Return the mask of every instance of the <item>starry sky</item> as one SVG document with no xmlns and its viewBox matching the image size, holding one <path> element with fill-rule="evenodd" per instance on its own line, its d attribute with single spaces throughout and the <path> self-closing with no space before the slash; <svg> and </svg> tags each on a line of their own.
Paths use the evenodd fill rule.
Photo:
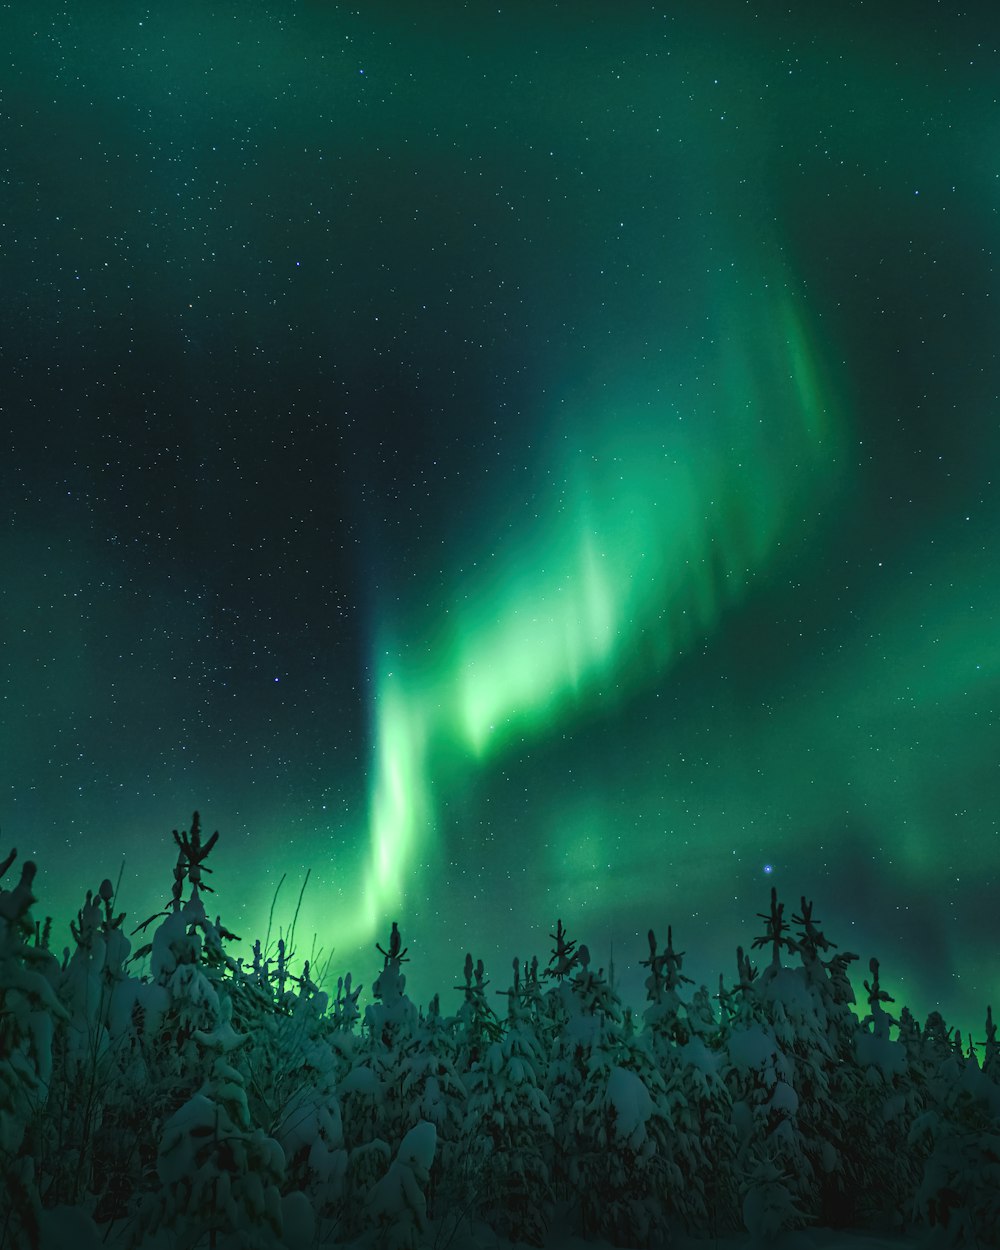
<svg viewBox="0 0 1000 1250">
<path fill-rule="evenodd" d="M 793 911 L 804 892 L 840 948 L 881 959 L 883 985 L 922 1016 L 933 1008 L 976 1037 L 997 990 L 1000 752 L 998 314 L 993 251 L 1000 223 L 996 22 L 932 3 L 809 5 L 398 2 L 36 3 L 0 8 L 0 429 L 1 843 L 39 861 L 39 915 L 54 914 L 58 948 L 85 890 L 122 871 L 119 904 L 137 924 L 169 898 L 175 829 L 196 809 L 221 839 L 211 861 L 222 921 L 250 941 L 272 923 L 286 931 L 307 872 L 296 943 L 369 984 L 393 918 L 410 946 L 410 990 L 418 1002 L 457 983 L 467 949 L 506 987 L 513 955 L 546 957 L 557 915 L 605 966 L 611 949 L 625 995 L 639 1005 L 646 929 L 672 926 L 688 972 L 713 986 L 758 931 L 772 883 Z"/>
</svg>

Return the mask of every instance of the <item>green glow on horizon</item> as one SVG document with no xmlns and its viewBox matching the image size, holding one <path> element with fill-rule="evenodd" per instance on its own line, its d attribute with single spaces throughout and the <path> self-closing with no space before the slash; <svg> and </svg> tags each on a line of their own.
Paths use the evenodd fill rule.
<svg viewBox="0 0 1000 1250">
<path fill-rule="evenodd" d="M 369 939 L 399 907 L 418 852 L 426 853 L 435 833 L 438 804 L 446 801 L 449 760 L 482 767 L 519 739 L 541 737 L 598 697 L 621 699 L 659 679 L 695 640 L 706 637 L 779 551 L 786 526 L 830 491 L 840 441 L 803 315 L 786 293 L 748 302 L 729 321 L 694 388 L 666 385 L 656 398 L 634 394 L 600 412 L 573 412 L 558 429 L 565 450 L 553 476 L 557 486 L 529 532 L 490 541 L 491 559 L 477 561 L 477 573 L 448 604 L 453 636 L 433 653 L 419 680 L 403 659 L 378 664 L 375 699 L 375 739 L 368 826 L 369 850 L 361 907 L 351 928 L 352 941 Z"/>
</svg>

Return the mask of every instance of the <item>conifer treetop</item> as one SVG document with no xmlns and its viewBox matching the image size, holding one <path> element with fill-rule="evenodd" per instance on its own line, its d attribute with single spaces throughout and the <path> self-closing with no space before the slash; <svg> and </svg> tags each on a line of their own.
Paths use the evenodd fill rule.
<svg viewBox="0 0 1000 1250">
<path fill-rule="evenodd" d="M 568 939 L 567 932 L 563 926 L 561 919 L 557 919 L 557 926 L 556 933 L 548 935 L 555 941 L 556 945 L 552 950 L 549 965 L 542 974 L 547 978 L 553 978 L 560 982 L 570 975 L 579 962 L 579 956 L 576 950 L 577 944 L 576 939 Z"/>
<path fill-rule="evenodd" d="M 193 890 L 215 891 L 202 880 L 202 872 L 209 873 L 213 871 L 204 862 L 218 840 L 220 833 L 216 830 L 203 845 L 201 839 L 200 815 L 198 811 L 193 812 L 190 832 L 173 830 L 172 835 L 179 848 L 178 866 L 183 866 Z"/>
<path fill-rule="evenodd" d="M 686 951 L 675 952 L 672 942 L 672 926 L 668 924 L 668 939 L 666 949 L 661 953 L 657 954 L 657 941 L 653 928 L 647 932 L 650 954 L 649 959 L 640 962 L 640 966 L 650 968 L 650 975 L 646 982 L 648 1000 L 659 1002 L 664 991 L 674 992 L 681 983 L 693 984 L 693 980 L 680 972 Z"/>
<path fill-rule="evenodd" d="M 758 917 L 766 922 L 766 933 L 753 939 L 752 949 L 772 944 L 772 967 L 780 967 L 780 952 L 782 946 L 786 946 L 790 953 L 795 953 L 799 948 L 799 944 L 792 938 L 785 935 L 790 925 L 783 918 L 784 904 L 777 901 L 777 889 L 771 886 L 771 913 L 758 913 Z"/>
<path fill-rule="evenodd" d="M 391 961 L 399 964 L 410 961 L 406 958 L 408 948 L 402 948 L 401 936 L 397 921 L 392 921 L 388 952 L 377 942 L 375 947 L 384 957 L 386 968 Z"/>
<path fill-rule="evenodd" d="M 28 914 L 32 905 L 37 901 L 31 891 L 32 884 L 37 870 L 36 865 L 31 861 L 25 861 L 22 865 L 20 881 L 12 890 L 0 890 L 0 919 L 5 920 L 13 929 L 20 928 L 27 935 L 33 932 L 34 928 Z M 9 854 L 0 865 L 0 878 L 4 875 L 16 858 L 17 851 L 14 847 Z"/>
<path fill-rule="evenodd" d="M 800 896 L 801 915 L 792 914 L 792 922 L 802 927 L 797 947 L 806 963 L 817 960 L 819 951 L 835 948 L 837 944 L 830 941 L 817 927 L 821 922 L 813 917 L 813 902 L 806 900 L 805 896 Z"/>
<path fill-rule="evenodd" d="M 752 964 L 749 955 L 745 953 L 742 946 L 738 946 L 736 951 L 739 988 L 745 990 L 749 988 L 758 975 L 758 969 Z"/>
</svg>

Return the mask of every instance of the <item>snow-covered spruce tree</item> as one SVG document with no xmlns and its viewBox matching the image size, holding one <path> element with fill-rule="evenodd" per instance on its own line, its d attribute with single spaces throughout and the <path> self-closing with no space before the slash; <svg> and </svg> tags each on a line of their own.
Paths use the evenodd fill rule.
<svg viewBox="0 0 1000 1250">
<path fill-rule="evenodd" d="M 693 980 L 681 972 L 685 952 L 675 952 L 672 942 L 672 926 L 668 926 L 667 946 L 663 952 L 658 953 L 655 932 L 650 928 L 648 935 L 650 954 L 640 965 L 650 970 L 645 982 L 648 1006 L 644 1014 L 645 1027 L 654 1043 L 657 1053 L 666 1058 L 672 1056 L 674 1046 L 687 1042 L 689 1034 L 685 1019 L 686 1013 L 685 1006 L 678 991 L 682 984 L 693 984 Z"/>
<path fill-rule="evenodd" d="M 692 1233 L 703 1229 L 707 1221 L 705 1186 L 709 1165 L 704 1143 L 697 1134 L 697 1115 L 690 1114 L 685 1072 L 681 1072 L 681 1049 L 689 1040 L 686 1004 L 680 994 L 680 986 L 694 982 L 682 972 L 684 953 L 673 949 L 672 926 L 668 926 L 667 946 L 659 953 L 655 931 L 648 930 L 649 957 L 640 964 L 650 971 L 645 981 L 647 1006 L 644 1012 L 641 1039 L 652 1062 L 639 1070 L 648 1090 L 654 1098 L 661 1118 L 670 1128 L 669 1142 L 662 1145 L 658 1165 L 662 1173 L 659 1184 L 659 1202 L 666 1220 Z M 643 1051 L 634 1049 L 633 1061 L 641 1059 Z"/>
<path fill-rule="evenodd" d="M 327 1018 L 327 1042 L 336 1059 L 338 1080 L 342 1080 L 353 1069 L 359 1050 L 363 1048 L 365 1041 L 360 1032 L 361 1013 L 357 1003 L 364 984 L 352 985 L 352 975 L 349 971 L 345 976 L 338 977 L 336 993 L 332 1002 L 332 1009 Z"/>
<path fill-rule="evenodd" d="M 345 1147 L 338 1089 L 338 1054 L 329 1044 L 328 997 L 310 978 L 310 962 L 305 961 L 301 974 L 293 979 L 297 993 L 287 985 L 279 1000 L 280 1008 L 271 1019 L 276 1025 L 272 1039 L 283 1061 L 270 1056 L 265 1075 L 274 1079 L 257 1084 L 263 1074 L 250 1053 L 250 1080 L 267 1114 L 257 1122 L 280 1144 L 287 1160 L 285 1188 L 304 1193 L 317 1218 L 338 1221 L 343 1210 L 348 1155 Z"/>
<path fill-rule="evenodd" d="M 149 975 L 129 980 L 127 1002 L 135 1064 L 140 1066 L 146 1090 L 135 1153 L 147 1186 L 155 1186 L 160 1132 L 167 1120 L 199 1089 L 211 1071 L 211 1059 L 195 1033 L 211 1034 L 222 1020 L 223 1000 L 231 1000 L 232 980 L 239 967 L 223 950 L 222 942 L 235 937 L 218 922 L 209 921 L 202 894 L 212 891 L 203 877 L 212 870 L 204 863 L 218 841 L 218 832 L 202 842 L 199 813 L 194 812 L 190 831 L 172 831 L 178 850 L 170 899 L 163 911 L 153 915 L 134 931 L 143 932 L 158 922 L 151 940 L 131 957 L 135 961 L 149 957 Z M 184 899 L 185 884 L 190 886 L 190 895 Z"/>
<path fill-rule="evenodd" d="M 230 1061 L 235 1051 L 247 1043 L 247 1036 L 236 1034 L 230 1023 L 231 1000 L 225 996 L 213 1031 L 195 1030 L 198 1042 L 215 1055 L 207 1081 L 168 1119 L 163 1129 L 157 1161 L 158 1189 L 143 1201 L 133 1243 L 164 1230 L 174 1245 L 194 1247 L 207 1237 L 209 1244 L 221 1250 L 283 1250 L 282 1188 L 285 1160 L 280 1145 L 251 1122 L 243 1075 Z"/>
<path fill-rule="evenodd" d="M 820 955 L 834 946 L 819 929 L 811 901 L 801 898 L 801 914 L 792 918 L 801 928 L 797 938 L 787 937 L 782 906 L 772 888 L 770 914 L 763 914 L 767 931 L 752 944 L 772 947 L 772 961 L 752 987 L 763 1022 L 780 1047 L 786 1067 L 785 1082 L 794 1088 L 790 1095 L 779 1085 L 774 1092 L 783 1098 L 783 1109 L 767 1135 L 779 1134 L 782 1148 L 781 1168 L 796 1176 L 795 1201 L 807 1218 L 836 1226 L 850 1223 L 863 1169 L 857 1146 L 864 1127 L 854 1053 L 855 1019 L 849 1008 L 854 996 L 843 968 L 857 956 L 847 953 L 825 962 Z M 783 967 L 779 956 L 783 946 L 803 960 L 800 968 Z"/>
<path fill-rule="evenodd" d="M 914 1120 L 907 1143 L 924 1154 L 923 1169 L 913 1206 L 914 1216 L 931 1227 L 933 1244 L 983 1246 L 1000 1244 L 1000 1090 L 980 1069 L 978 1063 L 963 1055 L 958 1034 L 954 1039 L 939 1012 L 931 1012 L 923 1030 L 920 1060 L 927 1085 L 926 1110 Z"/>
<path fill-rule="evenodd" d="M 480 958 L 474 965 L 471 953 L 467 953 L 463 970 L 465 984 L 453 987 L 463 993 L 463 1001 L 454 1019 L 453 1029 L 458 1045 L 456 1060 L 459 1071 L 464 1073 L 473 1070 L 484 1050 L 501 1036 L 503 1030 L 498 1018 L 486 999 L 486 990 L 489 984 L 485 977 L 484 963 Z"/>
<path fill-rule="evenodd" d="M 868 1122 L 868 1106 L 858 1072 L 855 1051 L 857 1019 L 850 1007 L 856 999 L 844 969 L 858 957 L 849 951 L 825 961 L 823 955 L 837 946 L 819 929 L 820 921 L 813 915 L 813 902 L 800 897 L 800 914 L 791 917 L 799 929 L 793 948 L 801 958 L 801 967 L 762 975 L 762 987 L 776 1035 L 793 1063 L 792 1081 L 799 1102 L 795 1116 L 800 1143 L 812 1178 L 811 1193 L 801 1195 L 808 1214 L 830 1228 L 848 1226 L 856 1222 L 856 1201 L 864 1179 L 865 1166 L 862 1142 Z"/>
<path fill-rule="evenodd" d="M 37 1247 L 41 1209 L 34 1163 L 38 1117 L 44 1108 L 51 1076 L 53 1030 L 57 1021 L 65 1021 L 67 1014 L 58 1001 L 49 978 L 53 971 L 47 950 L 30 942 L 37 932 L 29 910 L 35 901 L 31 885 L 37 870 L 30 860 L 22 865 L 20 880 L 11 890 L 0 888 L 0 1177 L 0 1246 Z M 15 860 L 15 849 L 0 864 L 1 879 Z"/>
<path fill-rule="evenodd" d="M 346 976 L 338 977 L 336 995 L 333 1002 L 332 1021 L 336 1032 L 353 1033 L 361 1015 L 357 1002 L 364 985 L 352 986 L 352 975 L 349 971 Z"/>
<path fill-rule="evenodd" d="M 880 983 L 880 962 L 872 956 L 869 962 L 870 979 L 863 982 L 868 995 L 869 1013 L 858 1026 L 856 1041 L 857 1072 L 866 1114 L 856 1133 L 861 1175 L 857 1195 L 859 1222 L 866 1228 L 901 1232 L 911 1219 L 913 1197 L 922 1172 L 924 1152 L 907 1145 L 912 1127 L 924 1106 L 922 1089 L 912 1081 L 904 1040 L 892 1040 L 890 1030 L 901 1023 L 884 1008 L 894 1000 Z"/>
<path fill-rule="evenodd" d="M 393 922 L 387 950 L 376 945 L 384 960 L 384 968 L 373 983 L 372 992 L 376 1001 L 365 1009 L 365 1020 L 371 1052 L 373 1070 L 381 1081 L 383 1092 L 383 1106 L 380 1133 L 394 1152 L 409 1128 L 408 1109 L 404 1099 L 401 1065 L 402 1056 L 411 1048 L 418 1017 L 417 1009 L 405 992 L 406 978 L 401 969 L 404 962 L 408 962 L 397 923 Z"/>
<path fill-rule="evenodd" d="M 573 1191 L 567 1149 L 571 1141 L 570 1121 L 573 1106 L 580 1094 L 586 1074 L 586 1048 L 578 1037 L 568 1031 L 567 1026 L 578 1012 L 572 1001 L 571 976 L 580 965 L 576 939 L 571 939 L 559 918 L 555 933 L 549 935 L 555 944 L 550 953 L 549 963 L 542 973 L 542 980 L 553 982 L 538 1000 L 538 1035 L 547 1056 L 545 1086 L 554 1128 L 549 1159 L 550 1179 L 557 1197 L 569 1198 Z"/>
<path fill-rule="evenodd" d="M 997 1042 L 996 1033 L 996 1026 L 992 1017 L 992 1008 L 988 1004 L 985 1026 L 984 1058 L 982 1068 L 985 1075 L 996 1084 L 1000 1086 L 1000 1046 Z"/>
<path fill-rule="evenodd" d="M 194 1039 L 195 1031 L 213 1031 L 220 1018 L 220 994 L 230 996 L 230 986 L 223 986 L 228 974 L 238 974 L 240 968 L 223 950 L 222 941 L 237 939 L 217 921 L 213 923 L 206 912 L 203 895 L 212 891 L 203 876 L 213 870 L 204 862 L 219 840 L 217 831 L 203 844 L 199 813 L 194 812 L 190 831 L 172 831 L 178 851 L 171 897 L 164 911 L 149 918 L 135 930 L 140 933 L 159 920 L 151 942 L 140 948 L 132 959 L 150 958 L 150 976 L 137 987 L 134 1014 L 152 1084 L 174 1083 L 178 1099 L 193 1084 L 199 1084 L 204 1075 L 200 1065 L 203 1050 Z M 191 887 L 188 899 L 183 899 L 185 882 Z"/>
<path fill-rule="evenodd" d="M 356 1237 L 366 1225 L 365 1204 L 368 1193 L 385 1174 L 406 1130 L 399 1065 L 401 1055 L 410 1043 L 417 1018 L 416 1008 L 405 992 L 406 978 L 401 966 L 408 961 L 397 922 L 393 922 L 387 948 L 375 944 L 383 959 L 383 967 L 371 986 L 375 1001 L 365 1009 L 363 1034 L 353 1048 L 352 1065 L 339 1084 L 345 1145 L 349 1156 L 342 1233 Z"/>
<path fill-rule="evenodd" d="M 544 1059 L 536 1033 L 532 1005 L 537 987 L 537 975 L 527 987 L 522 983 L 517 958 L 513 959 L 513 985 L 504 993 L 508 999 L 506 1029 L 486 1045 L 484 1054 L 465 1078 L 468 1089 L 464 1138 L 473 1203 L 480 1216 L 504 1237 L 542 1246 L 548 1224 L 551 1195 L 544 1147 L 551 1141 L 553 1129 L 548 1100 L 544 1092 Z"/>
<path fill-rule="evenodd" d="M 415 1028 L 406 1041 L 399 1058 L 399 1078 L 401 1121 L 406 1132 L 422 1120 L 435 1126 L 437 1146 L 429 1177 L 427 1193 L 429 1214 L 435 1219 L 442 1211 L 460 1206 L 466 1201 L 464 1177 L 468 1169 L 463 1142 L 467 1091 L 455 1064 L 459 1046 L 450 1021 L 441 1015 L 439 997 L 435 994 L 425 1014 L 421 1013 Z"/>
<path fill-rule="evenodd" d="M 650 957 L 642 965 L 649 968 L 644 1036 L 649 1038 L 666 1088 L 662 1103 L 672 1129 L 668 1143 L 673 1167 L 664 1190 L 664 1205 L 672 1224 L 678 1224 L 692 1235 L 733 1231 L 737 1225 L 737 1197 L 733 1174 L 736 1138 L 732 1123 L 731 1095 L 721 1074 L 720 1029 L 706 988 L 702 986 L 688 1003 L 681 998 L 680 985 L 694 983 L 681 972 L 685 952 L 674 951 L 670 926 L 665 950 L 658 955 L 654 931 L 649 932 Z"/>
<path fill-rule="evenodd" d="M 786 935 L 788 925 L 772 888 L 770 913 L 760 916 L 766 923 L 765 935 L 754 940 L 753 946 L 772 945 L 772 960 L 766 973 L 759 976 L 740 946 L 737 950 L 738 985 L 724 996 L 729 1016 L 725 1039 L 724 1078 L 733 1100 L 733 1123 L 737 1136 L 735 1176 L 744 1197 L 743 1223 L 754 1225 L 754 1236 L 772 1236 L 805 1223 L 812 1179 L 811 1167 L 804 1154 L 795 1117 L 799 1103 L 793 1087 L 794 1064 L 775 1033 L 772 983 L 783 970 L 780 958 L 781 947 L 795 948 L 794 940 Z M 750 1196 L 766 1186 L 767 1202 Z M 778 1027 L 787 1034 L 787 1024 L 781 1011 Z"/>
<path fill-rule="evenodd" d="M 105 878 L 95 895 L 90 890 L 70 927 L 75 949 L 66 959 L 57 981 L 57 992 L 70 1017 L 55 1037 L 53 1075 L 47 1118 L 49 1129 L 44 1142 L 47 1204 L 86 1204 L 99 1223 L 125 1217 L 131 1196 L 142 1183 L 137 1150 L 143 1135 L 141 1108 L 144 1102 L 145 1070 L 136 1052 L 132 1015 L 135 989 L 126 967 L 131 947 L 122 930 L 125 913 L 114 914 L 114 886 Z"/>
<path fill-rule="evenodd" d="M 425 1191 L 436 1147 L 436 1132 L 433 1124 L 422 1121 L 409 1130 L 404 1137 L 388 1170 L 374 1185 L 365 1202 L 366 1218 L 374 1236 L 372 1244 L 379 1250 L 416 1250 L 426 1243 L 428 1228 Z"/>
<path fill-rule="evenodd" d="M 178 852 L 171 898 L 164 913 L 150 918 L 140 930 L 160 919 L 152 940 L 136 957 L 149 954 L 151 979 L 137 986 L 133 1018 L 150 1085 L 145 1109 L 155 1152 L 148 1166 L 150 1175 L 133 1234 L 134 1242 L 161 1229 L 174 1245 L 197 1244 L 204 1236 L 220 1248 L 280 1246 L 285 1157 L 278 1142 L 254 1122 L 247 1099 L 249 1024 L 261 1037 L 269 1014 L 268 996 L 257 987 L 256 997 L 247 994 L 247 979 L 240 964 L 227 955 L 222 944 L 236 937 L 207 915 L 204 904 L 206 860 L 218 840 L 218 832 L 203 843 L 198 812 L 194 813 L 190 831 L 173 832 Z M 297 1223 L 309 1222 L 301 1201 L 293 1196 L 288 1203 Z M 240 1004 L 240 1030 L 233 1025 L 234 1006 Z M 189 898 L 183 899 L 185 882 L 190 888 Z M 267 1101 L 258 1089 L 257 1102 Z"/>
<path fill-rule="evenodd" d="M 662 1105 L 663 1087 L 654 1066 L 643 1066 L 645 1081 L 636 1069 L 640 1055 L 634 1046 L 627 1052 L 635 1067 L 625 1068 L 621 1002 L 601 973 L 591 970 L 588 948 L 580 945 L 577 955 L 578 975 L 563 983 L 562 996 L 567 1014 L 549 1073 L 550 1095 L 561 1072 L 566 1072 L 574 1097 L 563 1104 L 555 1124 L 556 1142 L 568 1192 L 585 1236 L 606 1236 L 622 1244 L 648 1244 L 664 1232 L 662 1191 L 675 1170 L 669 1155 L 670 1125 Z M 661 1099 L 659 1106 L 651 1095 L 650 1084 Z"/>
<path fill-rule="evenodd" d="M 372 992 L 375 1002 L 366 1008 L 364 1016 L 366 1027 L 371 1036 L 387 1050 L 391 1050 L 399 1034 L 413 1026 L 417 1015 L 416 1009 L 405 993 L 406 978 L 402 971 L 402 965 L 409 961 L 406 956 L 408 948 L 403 947 L 397 921 L 392 921 L 388 950 L 376 943 L 376 948 L 383 956 L 383 969 L 372 984 Z"/>
</svg>

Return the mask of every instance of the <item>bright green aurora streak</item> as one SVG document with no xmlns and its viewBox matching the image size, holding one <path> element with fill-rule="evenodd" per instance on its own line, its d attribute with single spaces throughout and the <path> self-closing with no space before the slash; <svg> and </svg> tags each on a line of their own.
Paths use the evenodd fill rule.
<svg viewBox="0 0 1000 1250">
<path fill-rule="evenodd" d="M 412 675 L 400 655 L 389 665 L 377 656 L 376 734 L 369 821 L 370 853 L 359 910 L 345 930 L 350 947 L 368 942 L 402 906 L 417 860 L 427 856 L 444 779 L 452 768 L 486 764 L 515 739 L 542 735 L 568 719 L 586 698 L 618 698 L 660 679 L 678 655 L 713 630 L 720 618 L 777 555 L 790 518 L 816 512 L 817 501 L 830 496 L 843 434 L 803 308 L 788 293 L 786 280 L 729 309 L 698 379 L 659 379 L 653 398 L 626 392 L 591 412 L 575 411 L 557 423 L 558 441 L 569 447 L 555 476 L 565 487 L 546 501 L 529 534 L 490 543 L 493 559 L 452 605 L 453 639 Z"/>
</svg>

